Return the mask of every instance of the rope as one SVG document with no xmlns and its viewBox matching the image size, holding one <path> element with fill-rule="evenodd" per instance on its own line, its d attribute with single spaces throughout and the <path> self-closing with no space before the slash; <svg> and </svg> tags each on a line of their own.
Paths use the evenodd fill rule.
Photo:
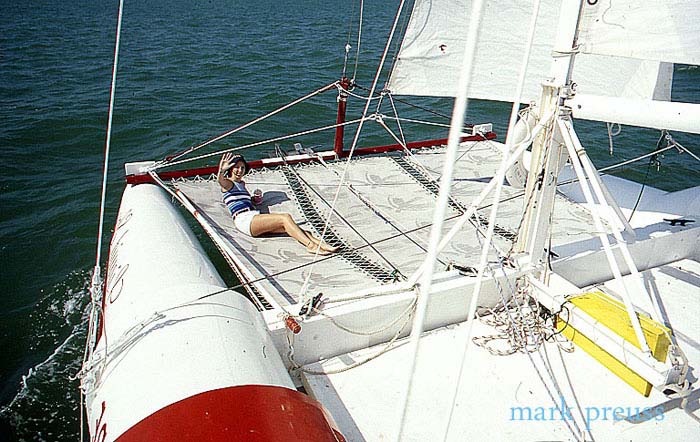
<svg viewBox="0 0 700 442">
<path fill-rule="evenodd" d="M 427 112 L 445 119 L 450 120 L 451 118 L 450 116 L 433 110 L 419 105 L 414 104 L 408 101 L 395 97 L 393 99 L 393 100 L 411 107 Z M 355 87 L 366 91 L 370 90 L 360 85 L 355 84 Z M 388 94 L 393 96 L 389 91 Z M 445 125 L 445 127 L 449 127 L 449 125 Z M 471 124 L 466 126 L 471 127 Z"/>
<path fill-rule="evenodd" d="M 279 141 L 319 132 L 353 124 L 362 122 L 362 119 L 354 119 L 356 120 L 347 121 L 343 123 L 324 126 L 278 137 L 260 141 L 218 151 L 183 160 L 176 161 L 172 161 L 167 164 L 153 166 L 151 170 L 156 170 L 168 166 L 172 166 L 189 162 L 195 161 L 230 152 L 238 151 L 261 145 L 274 143 Z"/>
<path fill-rule="evenodd" d="M 406 146 L 406 141 L 405 137 L 398 114 L 393 98 L 392 94 L 388 94 L 388 95 L 392 109 L 394 113 L 401 138 L 402 142 L 402 146 Z"/>
<path fill-rule="evenodd" d="M 341 84 L 338 84 L 338 90 L 348 94 L 349 95 L 353 97 L 358 99 L 367 101 L 376 100 L 380 99 L 382 97 L 380 95 L 373 97 L 366 96 L 368 97 L 366 97 L 353 92 L 349 89 L 345 89 Z"/>
<path fill-rule="evenodd" d="M 383 115 L 382 116 L 383 118 L 393 120 L 426 125 L 447 128 L 451 127 L 449 124 L 439 123 L 423 120 L 419 120 L 408 118 L 399 118 Z"/>
<path fill-rule="evenodd" d="M 289 350 L 288 357 L 293 366 L 302 372 L 314 375 L 330 375 L 345 372 L 374 360 L 391 350 L 395 342 L 400 336 L 403 330 L 410 321 L 415 311 L 417 296 L 417 292 L 416 295 L 408 306 L 393 322 L 379 331 L 387 330 L 393 326 L 404 316 L 407 317 L 388 343 L 378 352 L 362 360 L 347 366 L 332 370 L 319 371 L 305 368 L 297 363 L 293 357 L 294 353 L 293 344 L 294 335 L 288 331 L 287 335 Z M 329 317 L 332 323 L 337 324 Z"/>
<path fill-rule="evenodd" d="M 627 221 L 630 223 L 635 213 L 642 198 L 648 178 L 651 167 L 657 159 L 656 155 L 650 157 L 650 160 L 647 166 L 644 178 L 638 196 Z"/>
<path fill-rule="evenodd" d="M 176 161 L 182 157 L 213 143 L 231 135 L 279 113 L 319 94 L 336 87 L 339 82 L 335 81 L 324 86 L 279 108 L 268 113 L 260 117 L 254 119 L 242 125 L 218 135 L 200 144 L 191 147 L 171 157 L 167 157 L 153 166 L 151 170 L 157 170 L 164 167 L 180 164 L 187 161 Z M 193 161 L 200 158 L 194 158 L 188 161 Z M 221 153 L 228 151 L 222 151 Z"/>
<path fill-rule="evenodd" d="M 618 123 L 613 123 L 607 122 L 606 124 L 609 143 L 609 155 L 613 155 L 614 148 L 613 141 L 613 137 L 614 137 L 620 134 L 622 129 L 621 125 Z M 614 130 L 613 129 L 616 125 L 618 129 Z"/>
<path fill-rule="evenodd" d="M 341 78 L 345 78 L 347 69 L 347 63 L 349 55 L 349 50 L 351 49 L 350 40 L 352 32 L 352 20 L 350 19 L 348 22 L 347 32 L 346 43 L 344 47 L 344 56 L 343 67 L 342 71 Z M 352 2 L 352 9 L 349 17 L 354 18 L 355 12 L 355 2 Z"/>
<path fill-rule="evenodd" d="M 526 354 L 537 374 L 551 400 L 559 411 L 562 412 L 559 408 L 560 402 L 556 400 L 535 362 L 531 354 L 536 350 L 546 369 L 554 388 L 557 392 L 560 399 L 564 402 L 564 397 L 548 362 L 542 355 L 539 350 L 545 348 L 542 344 L 541 334 L 536 334 L 531 322 L 520 322 L 528 329 L 525 335 L 525 339 L 520 341 L 526 343 L 521 348 L 521 352 Z M 524 318 L 524 313 L 533 313 L 536 321 L 541 315 L 540 305 L 535 298 L 534 308 L 528 307 L 528 311 L 524 311 L 524 304 L 520 303 L 518 294 L 525 295 L 524 301 L 529 304 L 533 296 L 527 292 L 527 288 L 523 286 L 515 287 L 511 286 L 501 259 L 500 264 L 500 268 L 510 289 L 512 295 L 511 300 L 517 310 L 510 309 L 506 309 L 507 319 L 511 324 L 518 324 L 514 317 L 514 313 Z M 579 439 L 577 435 L 582 434 L 578 424 L 576 421 L 572 422 L 575 429 L 566 421 L 566 425 L 569 430 L 577 440 Z M 528 341 L 528 336 L 534 337 L 536 345 L 532 351 L 528 351 L 527 343 Z M 499 283 L 497 285 L 502 305 L 508 305 L 509 303 L 505 298 Z M 568 352 L 567 348 L 563 347 L 563 342 L 556 340 L 558 348 L 563 349 Z M 549 338 L 556 336 L 556 334 L 551 334 Z M 545 336 L 544 341 L 549 340 Z M 548 329 L 548 327 L 544 327 L 543 330 Z M 571 351 L 573 351 L 573 346 L 571 345 Z M 578 411 L 581 413 L 580 406 Z"/>
<path fill-rule="evenodd" d="M 408 24 L 410 18 L 413 14 L 413 11 L 410 12 L 404 15 L 403 20 L 400 26 L 401 37 L 396 39 L 394 52 L 392 56 L 392 61 L 390 69 L 388 71 L 387 81 L 385 83 L 385 89 L 388 84 L 390 80 L 391 73 L 393 72 L 395 66 L 398 59 L 398 53 L 402 45 L 406 32 Z M 399 9 L 396 16 L 397 21 L 401 13 L 401 9 Z M 416 6 L 416 2 L 414 2 L 414 9 Z"/>
<path fill-rule="evenodd" d="M 364 1 L 360 0 L 359 17 L 358 32 L 357 41 L 357 45 L 353 75 L 351 79 L 351 83 L 355 82 L 358 66 L 360 53 L 361 41 L 362 29 L 363 19 Z"/>
<path fill-rule="evenodd" d="M 83 357 L 83 367 L 91 356 L 96 342 L 96 329 L 101 310 L 99 303 L 102 297 L 101 285 L 101 253 L 106 201 L 107 180 L 108 176 L 112 126 L 118 65 L 118 60 L 123 12 L 123 0 L 120 0 L 118 8 L 117 26 L 116 31 L 109 105 L 104 153 L 103 172 L 96 250 L 95 264 L 92 275 L 90 291 L 91 298 L 90 309 L 88 316 L 88 332 Z M 80 440 L 84 440 L 84 412 L 86 412 L 82 388 L 80 388 Z"/>
<path fill-rule="evenodd" d="M 420 336 L 423 331 L 435 262 L 437 256 L 440 250 L 443 221 L 447 209 L 453 169 L 465 116 L 467 112 L 468 102 L 467 92 L 471 79 L 483 7 L 483 1 L 475 0 L 472 5 L 464 57 L 457 89 L 459 93 L 455 99 L 454 109 L 448 139 L 448 146 L 445 158 L 445 164 L 437 206 L 434 215 L 433 227 L 431 231 L 429 251 L 422 267 L 424 271 L 421 277 L 420 289 L 423 295 L 417 307 L 410 338 L 410 345 L 412 356 L 409 363 L 407 388 L 402 398 L 399 427 L 397 433 L 397 441 L 402 440 L 404 430 L 407 417 L 408 404 L 411 399 L 417 362 Z M 449 430 L 449 423 L 443 436 L 446 437 Z"/>
<path fill-rule="evenodd" d="M 336 190 L 323 230 L 320 235 L 324 235 L 338 199 L 340 191 L 346 179 L 349 166 L 355 151 L 364 122 L 367 118 L 370 101 L 368 100 L 365 104 L 358 126 L 349 151 L 341 179 Z M 371 97 L 373 96 L 386 59 L 387 53 L 397 25 L 399 15 L 405 3 L 405 0 L 401 0 L 396 17 L 392 26 L 390 34 L 375 75 L 369 95 Z M 312 271 L 309 271 L 302 286 L 303 289 L 308 286 Z M 303 302 L 307 302 L 306 293 L 299 293 L 304 296 Z M 311 270 L 315 267 L 312 265 Z"/>
</svg>

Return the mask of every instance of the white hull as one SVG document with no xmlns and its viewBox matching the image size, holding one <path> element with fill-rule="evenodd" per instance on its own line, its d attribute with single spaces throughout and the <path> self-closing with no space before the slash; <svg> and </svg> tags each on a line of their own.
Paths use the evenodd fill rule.
<svg viewBox="0 0 700 442">
<path fill-rule="evenodd" d="M 92 368 L 82 385 L 86 391 L 87 415 L 91 434 L 101 441 L 117 440 L 136 425 L 168 406 L 206 392 L 247 385 L 280 387 L 297 393 L 259 313 L 243 295 L 228 290 L 182 217 L 162 190 L 152 184 L 126 187 L 112 243 L 105 295 L 103 329 L 90 363 Z M 143 440 L 142 429 L 132 430 L 123 440 Z M 181 416 L 178 420 L 198 419 L 203 416 Z"/>
</svg>

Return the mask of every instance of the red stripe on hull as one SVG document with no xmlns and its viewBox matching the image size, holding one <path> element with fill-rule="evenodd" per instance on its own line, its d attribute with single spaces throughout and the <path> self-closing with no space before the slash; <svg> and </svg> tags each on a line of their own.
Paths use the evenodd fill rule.
<svg viewBox="0 0 700 442">
<path fill-rule="evenodd" d="M 226 388 L 210 391 L 196 395 L 167 406 L 139 422 L 118 438 L 118 442 L 147 441 L 151 442 L 164 441 L 277 441 L 340 442 L 344 441 L 332 420 L 325 412 L 322 405 L 304 394 L 283 387 L 260 385 L 247 385 Z"/>
</svg>

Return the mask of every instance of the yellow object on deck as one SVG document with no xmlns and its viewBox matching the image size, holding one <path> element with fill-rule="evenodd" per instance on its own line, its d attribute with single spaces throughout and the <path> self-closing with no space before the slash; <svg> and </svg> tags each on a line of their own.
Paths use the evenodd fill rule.
<svg viewBox="0 0 700 442">
<path fill-rule="evenodd" d="M 575 308 L 580 309 L 604 326 L 635 346 L 641 349 L 624 304 L 599 291 L 587 293 L 574 297 L 568 301 L 576 307 L 568 309 L 572 315 Z M 566 323 L 566 318 L 557 316 L 556 327 L 565 336 L 634 388 L 645 396 L 649 396 L 652 385 L 638 374 L 604 350 L 586 336 Z M 671 330 L 642 313 L 637 313 L 645 338 L 654 358 L 662 362 L 666 361 L 670 339 Z"/>
</svg>

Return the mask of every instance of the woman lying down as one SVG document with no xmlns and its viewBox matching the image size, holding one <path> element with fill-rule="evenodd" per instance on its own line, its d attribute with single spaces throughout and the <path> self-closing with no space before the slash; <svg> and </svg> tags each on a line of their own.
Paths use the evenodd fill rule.
<svg viewBox="0 0 700 442">
<path fill-rule="evenodd" d="M 248 172 L 249 168 L 243 156 L 226 153 L 221 157 L 217 179 L 222 189 L 224 202 L 232 214 L 235 227 L 241 232 L 254 238 L 267 233 L 285 233 L 298 241 L 311 253 L 318 253 L 324 255 L 337 251 L 338 247 L 333 247 L 299 227 L 289 213 L 277 213 L 263 214 L 256 210 L 253 203 L 258 204 L 262 201 L 262 195 L 257 192 L 254 199 L 246 188 L 243 176 Z"/>
</svg>

